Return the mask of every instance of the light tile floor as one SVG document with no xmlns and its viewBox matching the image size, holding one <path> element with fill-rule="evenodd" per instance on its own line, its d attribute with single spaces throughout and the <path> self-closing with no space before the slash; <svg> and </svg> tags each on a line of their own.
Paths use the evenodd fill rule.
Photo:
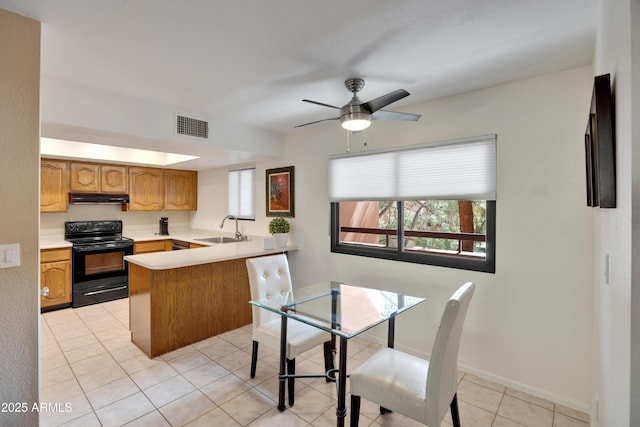
<svg viewBox="0 0 640 427">
<path fill-rule="evenodd" d="M 39 414 L 41 426 L 219 426 L 335 426 L 335 384 L 328 384 L 322 379 L 299 379 L 296 383 L 295 405 L 282 413 L 276 409 L 278 384 L 277 375 L 278 355 L 264 346 L 260 348 L 257 374 L 254 379 L 249 378 L 251 350 L 251 327 L 247 326 L 200 342 L 151 360 L 131 343 L 128 327 L 128 300 L 124 299 L 76 309 L 65 309 L 43 314 L 41 318 L 41 401 L 59 409 Z M 513 426 L 588 427 L 589 415 L 466 373 L 460 373 L 458 394 L 462 425 L 466 427 L 509 427 Z M 360 426 L 389 427 L 422 425 L 395 413 L 380 415 L 377 406 L 362 400 Z M 356 337 L 349 342 L 349 367 L 354 368 L 378 349 L 379 345 Z M 317 349 L 306 353 L 297 359 L 297 373 L 318 373 L 323 369 L 322 349 Z M 452 425 L 449 414 L 442 426 Z"/>
</svg>

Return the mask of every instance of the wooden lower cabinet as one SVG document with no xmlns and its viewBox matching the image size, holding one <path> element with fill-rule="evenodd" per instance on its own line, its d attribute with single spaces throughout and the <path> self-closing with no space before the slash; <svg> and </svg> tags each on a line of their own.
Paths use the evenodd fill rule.
<svg viewBox="0 0 640 427">
<path fill-rule="evenodd" d="M 41 293 L 40 297 L 41 303 L 41 308 L 47 308 L 55 306 L 71 304 L 72 300 L 72 278 L 71 255 L 71 249 L 51 249 L 51 250 L 41 250 L 41 281 L 40 285 Z"/>
<path fill-rule="evenodd" d="M 132 341 L 151 358 L 251 323 L 250 290 L 245 258 L 164 270 L 150 270 L 133 263 L 129 264 L 130 322 Z"/>
<path fill-rule="evenodd" d="M 134 254 L 138 254 L 155 252 L 168 251 L 172 250 L 172 241 L 169 239 L 161 239 L 163 240 L 144 241 L 138 242 L 134 242 Z"/>
</svg>

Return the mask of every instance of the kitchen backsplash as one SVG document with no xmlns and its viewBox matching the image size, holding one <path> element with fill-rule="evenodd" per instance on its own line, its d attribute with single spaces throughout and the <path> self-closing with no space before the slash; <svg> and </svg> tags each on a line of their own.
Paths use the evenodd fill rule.
<svg viewBox="0 0 640 427">
<path fill-rule="evenodd" d="M 40 228 L 41 232 L 56 232 L 56 230 L 63 232 L 64 226 L 64 222 L 69 221 L 102 220 L 122 220 L 125 231 L 128 226 L 132 226 L 137 228 L 142 226 L 157 227 L 160 217 L 168 217 L 170 229 L 173 225 L 189 226 L 193 213 L 189 211 L 163 211 L 145 212 L 141 211 L 125 212 L 121 211 L 121 205 L 113 204 L 98 204 L 94 205 L 68 205 L 68 212 L 58 213 L 40 213 Z"/>
</svg>

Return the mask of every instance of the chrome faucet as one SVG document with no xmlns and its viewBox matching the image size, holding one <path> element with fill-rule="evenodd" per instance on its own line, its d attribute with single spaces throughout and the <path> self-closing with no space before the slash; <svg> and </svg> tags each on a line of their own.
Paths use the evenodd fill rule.
<svg viewBox="0 0 640 427">
<path fill-rule="evenodd" d="M 226 219 L 231 219 L 235 220 L 235 239 L 238 240 L 242 240 L 243 238 L 242 234 L 239 232 L 238 227 L 238 218 L 232 215 L 228 215 L 223 218 L 223 219 L 221 223 L 220 228 L 223 228 Z"/>
</svg>

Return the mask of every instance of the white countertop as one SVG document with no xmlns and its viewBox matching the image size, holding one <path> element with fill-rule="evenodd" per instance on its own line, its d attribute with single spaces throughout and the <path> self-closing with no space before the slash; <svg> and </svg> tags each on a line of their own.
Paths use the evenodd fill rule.
<svg viewBox="0 0 640 427">
<path fill-rule="evenodd" d="M 233 237 L 233 233 L 211 230 L 174 227 L 169 230 L 170 234 L 165 236 L 157 234 L 155 230 L 130 228 L 124 231 L 123 235 L 132 239 L 136 242 L 171 239 L 210 246 L 205 248 L 149 253 L 125 256 L 125 260 L 152 270 L 159 270 L 183 267 L 235 259 L 279 253 L 297 250 L 297 246 L 287 246 L 283 248 L 264 249 L 264 236 L 248 236 L 249 240 L 235 243 L 215 244 L 195 240 L 201 238 L 222 236 Z"/>
<path fill-rule="evenodd" d="M 152 270 L 160 270 L 190 266 L 234 259 L 265 255 L 297 250 L 297 246 L 287 246 L 282 248 L 268 249 L 264 249 L 263 237 L 256 237 L 252 239 L 235 243 L 215 244 L 205 248 L 150 253 L 135 255 L 125 256 L 124 259 L 130 262 Z M 181 238 L 176 235 L 166 237 L 181 240 L 186 240 Z M 195 241 L 197 243 L 204 243 Z"/>
<path fill-rule="evenodd" d="M 39 240 L 39 249 L 52 249 L 69 248 L 73 247 L 71 243 L 64 240 L 64 237 L 61 235 L 40 235 Z"/>
<path fill-rule="evenodd" d="M 233 237 L 233 233 L 222 233 L 217 231 L 176 227 L 170 230 L 170 235 L 158 235 L 155 230 L 147 227 L 138 229 L 132 227 L 124 231 L 123 235 L 132 239 L 136 242 L 172 239 L 195 243 L 210 247 L 185 250 L 149 253 L 126 256 L 125 260 L 152 270 L 158 270 L 182 267 L 235 259 L 293 251 L 299 249 L 294 245 L 290 245 L 283 248 L 264 249 L 264 236 L 249 236 L 249 240 L 235 243 L 213 244 L 195 240 L 201 238 L 220 236 Z M 39 249 L 71 248 L 72 244 L 64 240 L 63 233 L 44 232 L 40 234 Z"/>
<path fill-rule="evenodd" d="M 233 233 L 224 233 L 216 231 L 200 229 L 180 228 L 170 228 L 170 235 L 161 235 L 157 233 L 157 226 L 155 230 L 151 230 L 147 228 L 138 229 L 131 227 L 123 230 L 123 236 L 130 238 L 137 242 L 157 240 L 162 240 L 171 239 L 180 240 L 197 243 L 201 243 L 194 240 L 198 238 L 220 236 L 226 236 L 233 237 Z"/>
</svg>

